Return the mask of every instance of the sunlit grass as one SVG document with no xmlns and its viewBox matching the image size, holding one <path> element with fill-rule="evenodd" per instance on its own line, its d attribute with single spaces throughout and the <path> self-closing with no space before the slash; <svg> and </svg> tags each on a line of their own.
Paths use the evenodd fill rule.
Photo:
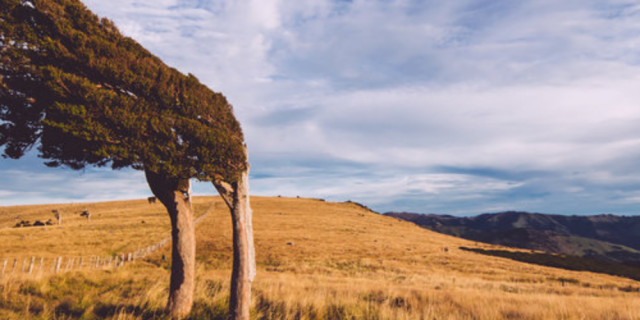
<svg viewBox="0 0 640 320">
<path fill-rule="evenodd" d="M 497 248 L 435 233 L 405 222 L 371 213 L 353 204 L 327 203 L 319 200 L 253 197 L 252 201 L 259 274 L 253 285 L 252 317 L 260 319 L 640 319 L 640 295 L 628 288 L 639 288 L 639 282 L 595 273 L 569 271 L 527 264 L 465 251 L 457 247 Z M 168 293 L 168 261 L 162 261 L 162 255 L 168 256 L 168 247 L 146 259 L 118 270 L 70 272 L 53 277 L 0 279 L 0 319 L 166 319 L 163 309 Z M 55 256 L 72 249 L 77 253 L 134 249 L 142 241 L 154 242 L 167 235 L 169 220 L 160 205 L 150 205 L 143 201 L 91 204 L 103 216 L 95 216 L 90 229 L 80 218 L 60 227 L 47 227 L 48 231 L 1 229 L 0 237 L 13 236 L 12 241 L 36 241 L 37 245 L 26 243 L 19 244 L 32 255 L 47 254 Z M 231 263 L 231 225 L 228 210 L 218 198 L 196 198 L 196 212 L 201 215 L 214 202 L 214 211 L 197 226 L 198 274 L 193 319 L 225 319 Z M 0 257 L 21 253 L 3 240 L 0 244 Z M 47 210 L 56 206 L 0 208 L 12 212 Z M 120 237 L 98 238 L 114 229 L 121 230 Z M 94 240 L 65 239 L 60 237 L 90 237 Z M 20 232 L 23 237 L 13 235 Z"/>
</svg>

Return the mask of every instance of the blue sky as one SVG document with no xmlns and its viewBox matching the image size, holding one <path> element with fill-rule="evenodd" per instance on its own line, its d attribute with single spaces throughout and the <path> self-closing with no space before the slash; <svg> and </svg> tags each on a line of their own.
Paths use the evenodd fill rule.
<svg viewBox="0 0 640 320">
<path fill-rule="evenodd" d="M 243 127 L 250 150 L 252 194 L 316 197 L 337 201 L 355 200 L 382 212 L 391 210 L 462 215 L 511 210 L 574 214 L 614 213 L 631 215 L 640 214 L 640 7 L 638 1 L 540 0 L 516 1 L 398 1 L 171 0 L 87 0 L 88 8 L 115 21 L 123 33 L 134 38 L 171 66 L 196 75 L 204 84 L 228 96 Z M 0 205 L 142 198 L 150 194 L 141 172 L 88 169 L 84 172 L 46 168 L 33 154 L 19 161 L 0 160 Z M 195 192 L 202 195 L 215 193 L 209 184 L 196 184 Z"/>
</svg>

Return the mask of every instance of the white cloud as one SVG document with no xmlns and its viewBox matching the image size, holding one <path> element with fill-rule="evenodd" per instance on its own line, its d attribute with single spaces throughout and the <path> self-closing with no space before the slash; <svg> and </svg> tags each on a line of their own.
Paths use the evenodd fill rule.
<svg viewBox="0 0 640 320">
<path fill-rule="evenodd" d="M 13 205 L 43 203 L 62 203 L 107 201 L 111 200 L 143 198 L 151 194 L 144 178 L 141 172 L 103 170 L 93 170 L 83 173 L 59 170 L 50 170 L 44 173 L 40 170 L 12 169 L 8 170 L 2 170 L 5 181 L 11 182 L 11 184 L 3 185 L 4 190 L 0 190 L 0 202 L 2 206 Z"/>
<path fill-rule="evenodd" d="M 307 1 L 153 0 L 87 1 L 88 8 L 114 20 L 124 33 L 136 39 L 170 65 L 193 74 L 216 91 L 223 92 L 234 105 L 250 147 L 252 171 L 256 176 L 253 189 L 257 193 L 363 199 L 386 209 L 401 207 L 415 211 L 438 210 L 442 212 L 473 213 L 505 208 L 592 214 L 608 208 L 630 214 L 634 207 L 622 205 L 620 199 L 637 191 L 635 168 L 640 156 L 639 108 L 640 58 L 640 6 L 634 1 L 612 0 L 526 1 L 340 1 L 318 0 Z M 122 183 L 107 192 L 120 198 Z"/>
</svg>

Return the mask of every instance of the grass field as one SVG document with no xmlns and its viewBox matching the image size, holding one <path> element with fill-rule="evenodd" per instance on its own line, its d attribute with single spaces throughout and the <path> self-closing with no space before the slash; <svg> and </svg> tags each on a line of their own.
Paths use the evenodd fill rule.
<svg viewBox="0 0 640 320">
<path fill-rule="evenodd" d="M 253 197 L 255 238 L 257 252 L 258 274 L 253 287 L 252 316 L 257 319 L 605 319 L 640 319 L 640 282 L 596 273 L 570 271 L 528 264 L 458 249 L 462 247 L 490 250 L 512 250 L 500 247 L 476 243 L 428 231 L 412 224 L 376 214 L 350 203 L 332 203 L 311 199 Z M 0 279 L 0 319 L 166 319 L 162 312 L 168 293 L 168 263 L 160 258 L 169 252 L 165 248 L 147 258 L 117 270 L 91 270 L 28 278 Z M 0 207 L 0 258 L 37 256 L 117 254 L 156 242 L 168 234 L 169 220 L 161 205 L 139 200 L 89 204 Z M 196 300 L 191 319 L 225 319 L 231 264 L 231 225 L 229 212 L 219 198 L 200 197 L 195 199 L 196 216 L 213 209 L 197 227 L 197 279 Z M 64 211 L 63 226 L 11 229 L 18 214 L 24 219 L 49 219 L 56 208 Z M 90 209 L 93 214 L 90 224 L 74 212 Z"/>
</svg>

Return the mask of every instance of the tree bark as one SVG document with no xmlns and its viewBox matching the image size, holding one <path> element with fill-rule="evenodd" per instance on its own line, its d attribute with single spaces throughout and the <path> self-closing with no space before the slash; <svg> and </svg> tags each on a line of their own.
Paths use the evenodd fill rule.
<svg viewBox="0 0 640 320">
<path fill-rule="evenodd" d="M 193 302 L 195 267 L 195 235 L 191 197 L 191 185 L 189 179 L 170 179 L 152 172 L 145 170 L 147 181 L 153 193 L 167 209 L 171 220 L 172 230 L 172 260 L 170 286 L 167 310 L 173 319 L 183 319 L 191 310 Z"/>
<path fill-rule="evenodd" d="M 252 212 L 249 199 L 248 168 L 242 175 L 240 180 L 231 184 L 219 180 L 212 182 L 226 203 L 231 212 L 233 228 L 233 237 L 234 255 L 231 285 L 229 313 L 232 320 L 248 320 L 250 316 L 251 290 L 251 283 L 255 277 L 256 273 L 255 258 L 255 253 L 252 228 Z"/>
</svg>

